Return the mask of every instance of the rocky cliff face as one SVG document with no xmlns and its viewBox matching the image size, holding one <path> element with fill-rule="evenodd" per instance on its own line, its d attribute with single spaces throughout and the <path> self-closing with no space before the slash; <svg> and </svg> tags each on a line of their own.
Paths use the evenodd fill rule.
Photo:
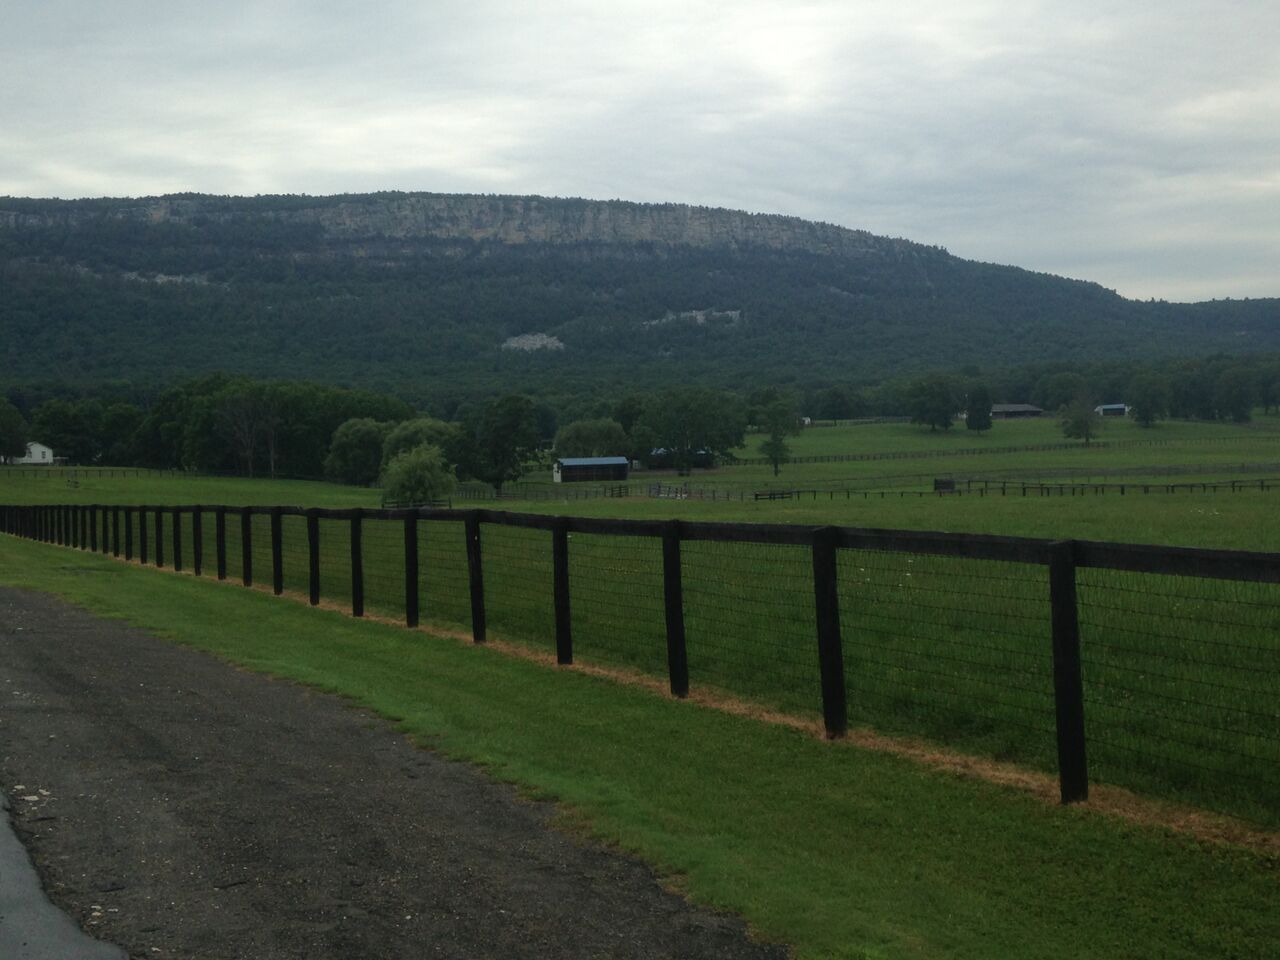
<svg viewBox="0 0 1280 960">
<path fill-rule="evenodd" d="M 120 200 L 42 201 L 0 199 L 0 228 L 73 227 L 91 221 L 112 220 L 156 224 L 173 223 L 226 222 L 249 218 L 318 226 L 329 241 L 430 239 L 564 244 L 615 243 L 738 249 L 767 249 L 849 257 L 877 256 L 908 257 L 928 248 L 906 241 L 877 237 L 865 232 L 790 217 L 672 204 L 651 204 L 510 196 L 419 194 L 377 194 L 320 198 L 288 197 L 232 198 L 192 195 Z"/>
</svg>

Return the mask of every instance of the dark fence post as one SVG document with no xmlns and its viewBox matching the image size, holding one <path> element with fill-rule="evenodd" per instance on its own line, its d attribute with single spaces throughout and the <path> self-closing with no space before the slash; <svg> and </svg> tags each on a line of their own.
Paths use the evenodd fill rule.
<svg viewBox="0 0 1280 960">
<path fill-rule="evenodd" d="M 320 602 L 320 555 L 319 532 L 319 516 L 316 509 L 307 510 L 306 519 L 308 543 L 309 575 L 309 594 L 310 604 L 314 606 Z"/>
<path fill-rule="evenodd" d="M 182 549 L 183 545 L 182 534 L 182 512 L 180 507 L 174 507 L 172 513 L 172 520 L 173 528 L 172 532 L 173 568 L 177 573 L 183 569 Z"/>
<path fill-rule="evenodd" d="M 412 513 L 404 518 L 403 525 L 405 585 L 405 618 L 407 627 L 417 627 L 419 623 L 419 595 L 418 530 L 416 513 Z"/>
<path fill-rule="evenodd" d="M 125 526 L 124 537 L 124 556 L 126 561 L 131 561 L 133 557 L 133 508 L 126 506 L 124 509 L 124 522 Z"/>
<path fill-rule="evenodd" d="M 155 543 L 155 553 L 154 562 L 157 567 L 164 567 L 164 538 L 163 540 L 164 510 L 158 506 L 155 509 L 154 527 Z"/>
<path fill-rule="evenodd" d="M 1081 659 L 1076 584 L 1075 544 L 1071 541 L 1060 541 L 1050 545 L 1049 579 L 1052 614 L 1052 643 L 1056 722 L 1061 798 L 1063 804 L 1087 800 L 1088 782 Z"/>
<path fill-rule="evenodd" d="M 557 660 L 559 664 L 572 664 L 573 660 L 568 542 L 568 520 L 560 517 L 552 530 L 554 608 L 555 614 Z"/>
<path fill-rule="evenodd" d="M 119 557 L 121 553 L 120 526 L 120 506 L 113 506 L 111 523 L 112 525 L 112 556 Z"/>
<path fill-rule="evenodd" d="M 98 507 L 95 505 L 90 505 L 87 509 L 87 519 L 89 538 L 89 549 L 93 552 L 97 553 L 98 525 Z"/>
<path fill-rule="evenodd" d="M 673 520 L 664 523 L 662 536 L 664 593 L 668 662 L 671 693 L 677 697 L 687 697 L 689 682 L 683 600 L 680 522 Z"/>
<path fill-rule="evenodd" d="M 110 552 L 110 518 L 111 508 L 105 505 L 100 508 L 101 512 L 101 532 L 100 547 L 103 554 Z"/>
<path fill-rule="evenodd" d="M 194 576 L 201 576 L 203 571 L 203 509 L 199 506 L 192 506 L 192 538 L 193 570 Z"/>
<path fill-rule="evenodd" d="M 838 528 L 826 527 L 814 531 L 812 551 L 816 622 L 824 722 L 827 738 L 839 738 L 847 732 L 847 707 L 840 621 L 837 558 Z"/>
<path fill-rule="evenodd" d="M 137 510 L 138 520 L 138 549 L 139 563 L 145 566 L 148 562 L 148 545 L 147 516 L 147 507 L 140 504 Z"/>
<path fill-rule="evenodd" d="M 354 617 L 362 617 L 364 612 L 364 590 L 362 528 L 363 510 L 357 507 L 352 514 L 350 528 L 351 609 Z"/>
<path fill-rule="evenodd" d="M 253 584 L 252 524 L 252 514 L 250 506 L 241 507 L 240 518 L 241 540 L 242 582 L 244 586 L 249 587 Z"/>
<path fill-rule="evenodd" d="M 480 528 L 480 511 L 471 511 L 465 521 L 465 530 L 469 580 L 473 641 L 477 643 L 484 643 L 487 638 Z"/>
<path fill-rule="evenodd" d="M 272 586 L 274 595 L 278 596 L 282 594 L 284 581 L 283 568 L 282 508 L 277 506 L 272 508 L 270 516 L 271 549 L 272 567 Z"/>
<path fill-rule="evenodd" d="M 216 574 L 217 579 L 221 581 L 226 579 L 227 572 L 226 553 L 226 508 L 218 505 L 215 509 L 215 552 Z"/>
</svg>

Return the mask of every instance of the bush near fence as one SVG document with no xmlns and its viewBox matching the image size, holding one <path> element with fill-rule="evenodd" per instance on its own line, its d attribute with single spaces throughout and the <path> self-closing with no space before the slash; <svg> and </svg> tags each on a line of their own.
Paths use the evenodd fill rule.
<svg viewBox="0 0 1280 960">
<path fill-rule="evenodd" d="M 403 620 L 469 631 L 478 643 L 493 635 L 553 652 L 561 663 L 581 661 L 666 676 L 675 696 L 695 687 L 745 697 L 779 710 L 821 719 L 831 737 L 853 724 L 926 737 L 959 748 L 1058 772 L 1064 802 L 1085 798 L 1091 778 L 1240 815 L 1272 827 L 1280 820 L 1280 554 L 974 535 L 779 525 L 557 517 L 476 510 L 335 510 L 280 507 L 62 505 L 1 507 L 5 533 L 270 588 Z"/>
</svg>

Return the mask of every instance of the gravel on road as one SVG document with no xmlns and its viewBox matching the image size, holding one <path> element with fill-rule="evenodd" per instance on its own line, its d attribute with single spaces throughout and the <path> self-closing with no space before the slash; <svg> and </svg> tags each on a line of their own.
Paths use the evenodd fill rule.
<svg viewBox="0 0 1280 960">
<path fill-rule="evenodd" d="M 785 948 L 752 942 L 741 919 L 695 907 L 661 887 L 647 865 L 551 827 L 553 805 L 528 800 L 465 764 L 449 761 L 413 745 L 389 723 L 326 694 L 238 669 L 211 657 L 37 593 L 0 587 L 0 782 L 13 798 L 12 820 L 51 898 L 95 937 L 123 946 L 132 958 L 397 960 L 401 958 L 722 958 L 782 960 Z"/>
</svg>

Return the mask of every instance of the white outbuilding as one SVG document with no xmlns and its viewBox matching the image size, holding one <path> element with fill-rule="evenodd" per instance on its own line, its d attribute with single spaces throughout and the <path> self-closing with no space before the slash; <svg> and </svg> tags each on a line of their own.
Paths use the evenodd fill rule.
<svg viewBox="0 0 1280 960">
<path fill-rule="evenodd" d="M 31 442 L 26 445 L 26 452 L 24 456 L 12 459 L 11 463 L 15 465 L 38 465 L 51 466 L 54 461 L 54 452 L 49 446 L 36 442 Z"/>
</svg>

